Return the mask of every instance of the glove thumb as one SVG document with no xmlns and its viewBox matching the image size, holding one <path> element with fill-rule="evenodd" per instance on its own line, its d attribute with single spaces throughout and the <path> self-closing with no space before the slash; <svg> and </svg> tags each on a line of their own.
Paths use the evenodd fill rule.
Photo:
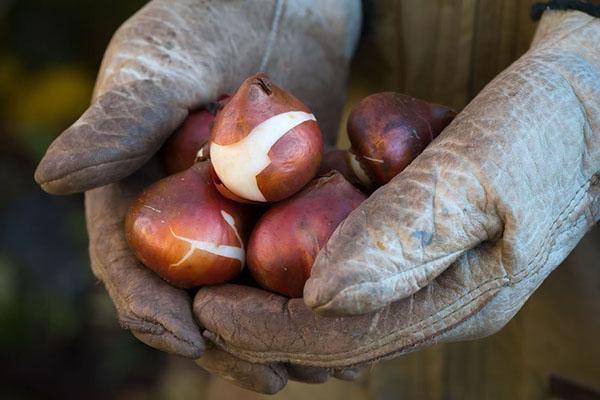
<svg viewBox="0 0 600 400">
<path fill-rule="evenodd" d="M 182 122 L 187 114 L 187 108 L 174 99 L 174 94 L 154 79 L 138 80 L 115 86 L 97 97 L 93 103 L 75 123 L 65 131 L 51 144 L 36 170 L 35 179 L 45 191 L 54 194 L 66 194 L 84 191 L 117 181 L 129 175 L 147 162 L 160 147 L 164 141 Z"/>
<path fill-rule="evenodd" d="M 352 315 L 375 311 L 394 301 L 410 296 L 431 282 L 468 250 L 501 234 L 503 224 L 495 208 L 495 200 L 480 181 L 476 167 L 462 156 L 463 152 L 455 142 L 445 140 L 433 144 L 403 172 L 361 204 L 338 228 L 317 258 L 304 289 L 304 300 L 309 307 L 322 314 Z M 451 130 L 462 129 L 460 118 L 451 125 Z"/>
</svg>

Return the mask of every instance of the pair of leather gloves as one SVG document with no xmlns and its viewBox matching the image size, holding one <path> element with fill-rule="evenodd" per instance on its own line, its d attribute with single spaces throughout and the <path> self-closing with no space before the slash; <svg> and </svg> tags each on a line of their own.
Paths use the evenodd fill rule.
<svg viewBox="0 0 600 400">
<path fill-rule="evenodd" d="M 253 390 L 272 394 L 285 386 L 288 378 L 311 382 L 323 382 L 331 375 L 352 380 L 364 366 L 437 343 L 489 336 L 507 323 L 548 275 L 564 259 L 600 216 L 600 20 L 578 11 L 546 11 L 529 51 L 489 84 L 403 173 L 377 191 L 342 223 L 318 257 L 302 299 L 289 299 L 254 288 L 230 284 L 200 288 L 192 301 L 187 291 L 172 287 L 140 264 L 129 250 L 124 236 L 124 217 L 130 202 L 141 189 L 161 175 L 152 157 L 191 110 L 225 92 L 233 92 L 244 78 L 260 69 L 311 106 L 326 134 L 335 132 L 343 102 L 344 87 L 360 24 L 359 0 L 213 2 L 198 0 L 152 0 L 118 30 L 105 54 L 91 107 L 50 146 L 35 175 L 46 192 L 63 194 L 84 191 L 93 272 L 104 283 L 116 307 L 121 325 L 147 344 L 163 351 L 197 359 L 199 366 Z"/>
</svg>

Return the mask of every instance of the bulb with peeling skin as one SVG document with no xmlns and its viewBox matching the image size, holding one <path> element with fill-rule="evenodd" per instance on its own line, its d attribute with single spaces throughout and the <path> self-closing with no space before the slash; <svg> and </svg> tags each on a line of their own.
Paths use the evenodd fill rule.
<svg viewBox="0 0 600 400">
<path fill-rule="evenodd" d="M 356 183 L 356 185 L 364 189 L 368 192 L 373 190 L 379 186 L 374 181 L 369 175 L 366 169 L 361 162 L 360 156 L 356 155 L 352 150 L 346 150 L 345 155 L 346 163 L 351 174 L 353 178 L 350 180 Z"/>
<path fill-rule="evenodd" d="M 371 95 L 360 101 L 350 113 L 347 124 L 348 135 L 351 143 L 351 149 L 348 155 L 348 162 L 354 173 L 364 186 L 374 189 L 388 182 L 410 164 L 425 148 L 452 120 L 456 115 L 455 111 L 447 107 L 417 99 L 400 93 L 384 92 Z"/>
<path fill-rule="evenodd" d="M 314 180 L 300 192 L 288 199 L 272 207 L 260 218 L 251 234 L 248 244 L 248 263 L 251 274 L 262 287 L 290 297 L 301 297 L 304 285 L 309 276 L 315 259 L 336 228 L 367 196 L 354 187 L 338 171 L 333 171 L 329 174 Z"/>
<path fill-rule="evenodd" d="M 230 280 L 240 273 L 245 263 L 244 240 L 249 223 L 247 219 L 248 211 L 245 206 L 234 202 L 221 196 L 212 185 L 209 173 L 209 163 L 201 162 L 187 170 L 165 178 L 148 187 L 132 204 L 126 218 L 126 237 L 131 249 L 140 261 L 170 283 L 179 287 L 188 288 L 200 285 L 221 283 Z"/>
<path fill-rule="evenodd" d="M 323 151 L 323 143 L 320 130 L 315 117 L 303 103 L 271 82 L 265 74 L 258 74 L 245 80 L 236 93 L 215 119 L 211 137 L 210 152 L 217 188 L 223 195 L 239 201 L 258 202 L 270 202 L 282 200 L 297 192 L 315 176 L 319 167 Z"/>
</svg>

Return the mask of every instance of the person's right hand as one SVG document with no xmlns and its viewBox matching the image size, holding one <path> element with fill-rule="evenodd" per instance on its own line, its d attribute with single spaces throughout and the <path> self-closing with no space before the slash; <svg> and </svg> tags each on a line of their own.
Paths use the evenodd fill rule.
<svg viewBox="0 0 600 400">
<path fill-rule="evenodd" d="M 333 141 L 343 102 L 343 95 L 350 57 L 357 39 L 360 22 L 360 2 L 356 0 L 247 1 L 153 0 L 127 21 L 115 34 L 106 52 L 97 81 L 92 103 L 88 110 L 51 145 L 36 172 L 35 179 L 48 193 L 63 194 L 86 191 L 86 210 L 93 272 L 104 283 L 116 307 L 120 323 L 142 341 L 160 350 L 192 358 L 201 357 L 200 365 L 246 387 L 263 392 L 275 392 L 285 385 L 288 376 L 310 381 L 319 381 L 323 371 L 297 368 L 290 366 L 250 364 L 217 349 L 206 349 L 198 326 L 192 314 L 190 297 L 186 291 L 172 287 L 140 264 L 129 250 L 124 233 L 124 217 L 131 201 L 144 186 L 161 176 L 161 170 L 149 162 L 165 140 L 181 123 L 190 111 L 224 93 L 233 92 L 246 77 L 259 71 L 268 73 L 274 81 L 304 101 L 316 114 L 329 145 Z"/>
</svg>

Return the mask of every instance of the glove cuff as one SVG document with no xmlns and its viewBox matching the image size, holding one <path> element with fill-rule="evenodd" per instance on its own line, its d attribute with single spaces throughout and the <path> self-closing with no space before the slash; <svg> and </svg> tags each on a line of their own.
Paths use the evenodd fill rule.
<svg viewBox="0 0 600 400">
<path fill-rule="evenodd" d="M 569 0 L 551 0 L 551 1 L 536 3 L 532 5 L 530 13 L 531 17 L 534 21 L 538 21 L 546 10 L 574 10 L 583 12 L 594 17 L 600 17 L 600 2 L 592 0 L 591 1 Z"/>
</svg>

